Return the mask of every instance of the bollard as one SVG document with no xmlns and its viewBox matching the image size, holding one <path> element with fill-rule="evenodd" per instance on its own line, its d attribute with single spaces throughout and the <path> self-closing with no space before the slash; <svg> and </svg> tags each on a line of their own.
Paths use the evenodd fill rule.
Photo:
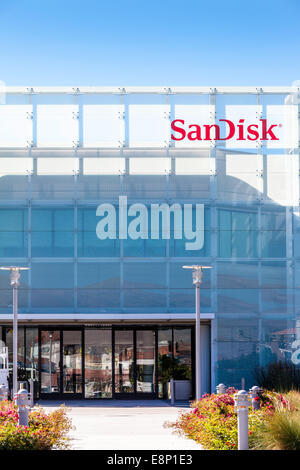
<svg viewBox="0 0 300 470">
<path fill-rule="evenodd" d="M 170 381 L 170 390 L 171 400 L 171 404 L 173 407 L 175 400 L 175 385 L 173 377 Z"/>
<path fill-rule="evenodd" d="M 249 399 L 248 394 L 245 390 L 241 390 L 236 394 L 234 395 L 235 407 L 235 411 L 237 412 L 238 422 L 238 450 L 248 450 L 248 417 Z"/>
<path fill-rule="evenodd" d="M 219 394 L 225 394 L 226 392 L 226 387 L 225 385 L 221 383 L 222 384 L 217 385 L 216 390 L 218 395 Z"/>
<path fill-rule="evenodd" d="M 251 398 L 252 405 L 252 409 L 255 410 L 260 409 L 260 387 L 256 386 L 253 386 L 249 391 Z"/>
<path fill-rule="evenodd" d="M 7 400 L 8 398 L 8 387 L 4 385 L 0 385 L 0 401 Z"/>
<path fill-rule="evenodd" d="M 21 384 L 21 387 L 19 391 L 15 396 L 15 400 L 17 407 L 18 405 L 19 422 L 18 424 L 22 426 L 28 426 L 29 403 L 29 395 L 27 390 L 25 389 L 23 384 Z"/>
<path fill-rule="evenodd" d="M 30 406 L 33 407 L 34 405 L 34 381 L 35 380 L 31 379 L 29 381 L 30 398 Z"/>
</svg>

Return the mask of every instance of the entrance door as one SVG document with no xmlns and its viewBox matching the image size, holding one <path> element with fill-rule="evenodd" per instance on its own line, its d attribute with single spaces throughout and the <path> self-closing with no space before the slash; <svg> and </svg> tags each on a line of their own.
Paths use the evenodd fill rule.
<svg viewBox="0 0 300 470">
<path fill-rule="evenodd" d="M 58 330 L 42 329 L 40 343 L 40 396 L 45 399 L 56 398 L 82 398 L 83 394 L 82 373 L 83 356 L 82 353 L 82 330 Z"/>
<path fill-rule="evenodd" d="M 156 398 L 157 394 L 156 365 L 156 330 L 115 329 L 114 334 L 114 394 L 115 398 L 123 398 L 127 399 L 134 398 Z"/>
</svg>

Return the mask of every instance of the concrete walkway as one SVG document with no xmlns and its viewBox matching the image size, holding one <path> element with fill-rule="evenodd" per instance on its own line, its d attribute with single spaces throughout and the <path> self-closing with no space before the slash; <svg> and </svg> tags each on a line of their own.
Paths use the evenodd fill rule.
<svg viewBox="0 0 300 470">
<path fill-rule="evenodd" d="M 88 401 L 74 401 L 64 402 L 69 409 L 68 413 L 71 418 L 76 430 L 71 432 L 73 450 L 165 450 L 201 450 L 200 446 L 193 441 L 173 434 L 171 429 L 162 427 L 165 421 L 175 422 L 180 410 L 189 409 L 188 403 L 178 403 L 172 408 L 168 402 L 160 400 L 134 401 L 112 400 L 102 402 Z M 40 401 L 39 404 L 49 411 L 59 406 L 59 402 Z"/>
</svg>

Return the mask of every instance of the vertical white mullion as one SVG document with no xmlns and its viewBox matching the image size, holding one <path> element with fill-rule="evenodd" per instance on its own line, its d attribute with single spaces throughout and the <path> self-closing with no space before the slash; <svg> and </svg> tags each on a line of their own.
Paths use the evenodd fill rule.
<svg viewBox="0 0 300 470">
<path fill-rule="evenodd" d="M 217 209 L 216 205 L 217 195 L 217 168 L 216 149 L 216 145 L 210 146 L 209 150 L 210 168 L 214 167 L 214 171 L 210 170 L 209 182 L 210 216 L 210 247 L 211 251 L 210 255 L 212 268 L 211 273 L 211 282 L 210 295 L 213 312 L 217 313 L 217 274 L 218 236 Z M 215 113 L 214 118 L 215 123 L 216 111 L 216 94 L 213 89 L 212 92 L 209 96 L 209 103 L 211 107 L 213 107 Z M 210 165 L 212 161 L 214 161 L 214 165 Z"/>
<path fill-rule="evenodd" d="M 74 305 L 76 312 L 78 308 L 78 281 L 77 283 L 78 275 L 78 202 L 77 193 L 76 189 L 75 190 L 75 195 L 73 208 L 74 226 L 73 234 L 74 238 Z M 76 188 L 77 187 L 77 183 L 78 175 L 74 175 L 74 182 L 75 188 Z"/>
<path fill-rule="evenodd" d="M 257 223 L 255 235 L 257 245 L 258 269 L 258 326 L 257 339 L 259 346 L 259 364 L 263 365 L 262 331 L 263 333 L 262 324 L 262 252 L 262 207 L 267 194 L 267 186 L 265 183 L 265 179 L 267 174 L 266 169 L 266 165 L 265 144 L 260 142 L 257 148 L 257 166 L 258 164 L 256 171 L 257 177 L 263 180 L 259 182 L 262 184 L 262 193 L 258 195 L 257 216 Z M 261 103 L 260 94 L 263 90 L 259 89 L 257 91 L 257 106 L 259 107 Z M 258 155 L 262 155 L 262 162 L 261 162 Z M 262 116 L 264 111 L 262 109 L 260 118 Z M 260 185 L 257 186 L 260 188 Z"/>
<path fill-rule="evenodd" d="M 124 244 L 123 246 L 124 240 L 119 238 L 120 249 L 119 260 L 119 265 L 120 273 L 119 271 L 120 281 L 119 299 L 120 301 L 120 312 L 124 312 Z M 120 157 L 124 159 L 124 146 L 128 146 L 129 136 L 129 123 L 128 108 L 128 104 L 125 112 L 125 105 L 124 108 L 124 139 L 123 146 L 120 150 Z M 125 161 L 125 175 L 123 174 L 120 175 L 120 194 L 124 196 L 124 178 L 128 178 L 129 170 L 129 160 L 127 155 Z M 120 105 L 122 106 L 124 103 L 123 97 L 123 93 L 120 93 Z M 120 210 L 118 206 L 118 214 Z M 120 232 L 120 226 L 119 229 Z"/>
<path fill-rule="evenodd" d="M 168 238 L 166 241 L 166 251 L 165 255 L 166 271 L 166 311 L 170 313 L 170 241 Z M 172 182 L 174 177 L 175 171 L 175 166 L 174 155 L 171 160 L 171 164 L 170 166 L 171 172 L 165 176 L 165 199 L 168 204 L 170 200 L 170 178 Z M 166 154 L 169 159 L 170 157 L 170 153 L 169 148 L 171 144 L 171 138 L 169 144 L 166 150 Z M 168 90 L 166 90 L 166 105 L 169 105 L 169 101 Z M 170 108 L 169 117 L 169 121 L 171 117 L 171 110 Z"/>
<path fill-rule="evenodd" d="M 78 310 L 78 285 L 77 281 L 78 277 L 78 259 L 77 255 L 78 251 L 78 174 L 74 174 L 73 178 L 74 188 L 73 198 L 72 198 L 74 202 L 73 207 L 74 227 L 73 231 L 74 241 L 74 250 L 73 254 L 74 258 L 74 285 L 73 289 L 74 295 L 74 308 L 76 313 Z M 82 146 L 82 105 L 79 110 L 78 95 L 78 89 L 74 89 L 74 103 L 78 108 L 78 116 L 77 120 L 78 130 L 78 140 L 77 145 L 74 150 L 74 158 L 78 160 L 78 146 Z M 78 165 L 78 171 L 82 173 L 82 162 L 81 160 L 80 165 Z"/>
<path fill-rule="evenodd" d="M 30 314 L 32 307 L 32 247 L 31 249 L 32 241 L 32 234 L 31 236 L 32 228 L 32 174 L 29 174 L 27 178 L 28 178 L 28 195 L 27 212 L 28 210 L 27 217 L 27 235 L 28 233 L 27 247 L 28 267 L 30 268 L 28 272 L 28 293 L 27 297 L 28 305 L 28 310 Z M 32 124 L 33 128 L 32 135 L 33 145 L 34 139 L 34 112 L 32 115 Z M 29 104 L 33 105 L 32 104 L 32 89 L 28 96 Z M 32 150 L 30 145 L 28 152 L 28 158 L 32 158 Z M 33 163 L 37 161 L 34 158 L 32 167 L 33 171 L 37 169 L 36 168 Z"/>
<path fill-rule="evenodd" d="M 286 267 L 286 289 L 287 297 L 286 295 L 287 301 L 287 314 L 293 314 L 293 216 L 293 212 L 291 207 L 286 207 L 286 257 L 285 261 Z"/>
</svg>

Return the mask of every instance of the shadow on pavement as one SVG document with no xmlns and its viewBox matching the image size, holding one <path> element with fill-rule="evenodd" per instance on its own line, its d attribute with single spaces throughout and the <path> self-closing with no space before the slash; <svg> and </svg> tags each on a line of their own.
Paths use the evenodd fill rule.
<svg viewBox="0 0 300 470">
<path fill-rule="evenodd" d="M 120 400 L 107 399 L 103 400 L 39 400 L 36 404 L 47 407 L 56 407 L 64 404 L 69 407 L 73 408 L 78 407 L 84 408 L 85 407 L 110 408 L 121 408 L 128 407 L 126 408 L 149 407 L 171 407 L 171 404 L 169 400 Z M 176 401 L 173 408 L 189 408 L 190 406 L 189 401 Z"/>
</svg>

